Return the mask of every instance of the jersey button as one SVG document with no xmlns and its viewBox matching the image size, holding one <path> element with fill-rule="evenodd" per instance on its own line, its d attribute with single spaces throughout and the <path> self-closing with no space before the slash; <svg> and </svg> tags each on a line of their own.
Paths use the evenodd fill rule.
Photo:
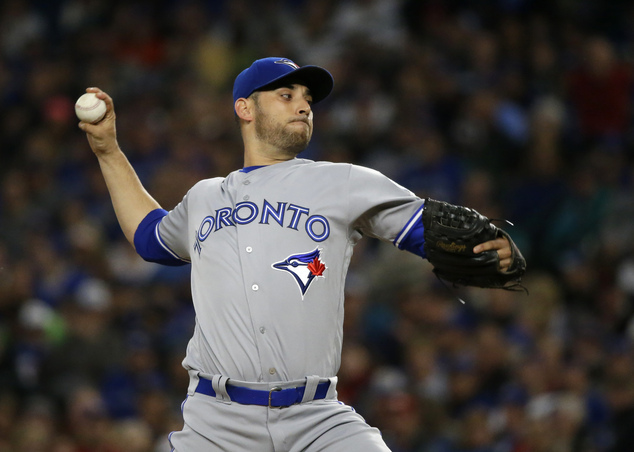
<svg viewBox="0 0 634 452">
<path fill-rule="evenodd" d="M 247 201 L 248 199 L 249 201 L 250 197 L 249 195 L 245 195 L 243 198 L 243 200 Z"/>
<path fill-rule="evenodd" d="M 252 288 L 253 291 L 257 291 L 259 288 L 260 287 L 256 284 L 253 284 L 251 288 Z"/>
<path fill-rule="evenodd" d="M 253 251 L 252 247 L 248 246 L 245 249 L 247 253 L 251 253 Z"/>
<path fill-rule="evenodd" d="M 274 375 L 276 373 L 276 369 L 272 367 L 272 368 L 269 369 L 269 373 L 270 375 Z"/>
<path fill-rule="evenodd" d="M 264 327 L 260 327 L 259 330 L 261 334 L 265 334 L 266 330 L 266 328 Z"/>
<path fill-rule="evenodd" d="M 250 183 L 250 181 L 248 180 L 246 180 L 242 183 L 245 185 L 249 185 Z"/>
</svg>

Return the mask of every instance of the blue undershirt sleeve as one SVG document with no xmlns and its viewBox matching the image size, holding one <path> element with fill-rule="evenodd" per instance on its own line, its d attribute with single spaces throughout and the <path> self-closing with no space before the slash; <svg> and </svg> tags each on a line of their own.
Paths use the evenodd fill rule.
<svg viewBox="0 0 634 452">
<path fill-rule="evenodd" d="M 140 223 L 135 232 L 134 239 L 134 245 L 137 252 L 144 260 L 170 266 L 176 266 L 185 265 L 190 262 L 181 258 L 175 253 L 162 241 L 158 232 L 158 228 L 161 221 L 168 213 L 165 209 L 155 209 L 147 214 L 145 218 Z"/>
<path fill-rule="evenodd" d="M 408 251 L 423 258 L 427 258 L 424 248 L 425 239 L 424 238 L 424 228 L 422 220 L 423 205 L 408 222 L 398 236 L 394 241 L 394 245 L 400 249 Z"/>
</svg>

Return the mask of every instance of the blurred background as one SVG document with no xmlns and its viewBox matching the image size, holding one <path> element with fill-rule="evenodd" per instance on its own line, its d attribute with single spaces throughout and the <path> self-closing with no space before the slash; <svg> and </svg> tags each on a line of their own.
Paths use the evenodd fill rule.
<svg viewBox="0 0 634 452">
<path fill-rule="evenodd" d="M 279 56 L 328 68 L 336 79 L 334 94 L 315 108 L 315 139 L 302 156 L 317 160 L 348 161 L 377 169 L 419 194 L 473 207 L 489 217 L 509 219 L 516 225 L 508 228 L 528 260 L 528 294 L 478 289 L 448 290 L 437 282 L 426 262 L 378 242 L 364 239 L 356 248 L 347 285 L 344 350 L 338 395 L 379 428 L 394 452 L 631 452 L 634 442 L 634 175 L 633 94 L 634 6 L 631 1 L 569 0 L 219 0 L 215 1 L 3 0 L 0 4 L 0 452 L 168 452 L 167 434 L 182 427 L 180 405 L 186 395 L 187 375 L 180 365 L 193 327 L 188 267 L 166 268 L 140 261 L 119 230 L 98 165 L 74 116 L 73 103 L 89 85 L 101 87 L 115 99 L 119 141 L 147 188 L 166 209 L 175 206 L 195 180 L 226 174 L 241 167 L 242 146 L 233 118 L 231 87 L 236 74 L 258 57 Z"/>
</svg>

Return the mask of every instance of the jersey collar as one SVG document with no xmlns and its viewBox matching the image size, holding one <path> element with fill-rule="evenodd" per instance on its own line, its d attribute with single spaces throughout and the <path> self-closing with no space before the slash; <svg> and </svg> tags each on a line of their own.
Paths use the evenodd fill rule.
<svg viewBox="0 0 634 452">
<path fill-rule="evenodd" d="M 259 168 L 261 168 L 267 165 L 261 165 L 259 166 L 251 166 L 240 169 L 240 172 L 247 173 L 248 173 Z"/>
</svg>

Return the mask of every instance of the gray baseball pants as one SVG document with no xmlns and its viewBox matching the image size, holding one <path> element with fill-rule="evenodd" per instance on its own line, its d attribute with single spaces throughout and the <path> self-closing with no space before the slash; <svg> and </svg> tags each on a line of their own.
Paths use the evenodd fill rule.
<svg viewBox="0 0 634 452">
<path fill-rule="evenodd" d="M 179 452 L 345 452 L 390 452 L 377 429 L 369 426 L 362 417 L 350 407 L 337 400 L 334 388 L 325 399 L 309 401 L 283 408 L 271 408 L 264 406 L 242 404 L 230 401 L 228 395 L 219 393 L 214 397 L 194 392 L 192 383 L 186 400 L 183 404 L 184 428 L 180 431 L 170 434 L 169 441 L 174 451 Z"/>
</svg>

